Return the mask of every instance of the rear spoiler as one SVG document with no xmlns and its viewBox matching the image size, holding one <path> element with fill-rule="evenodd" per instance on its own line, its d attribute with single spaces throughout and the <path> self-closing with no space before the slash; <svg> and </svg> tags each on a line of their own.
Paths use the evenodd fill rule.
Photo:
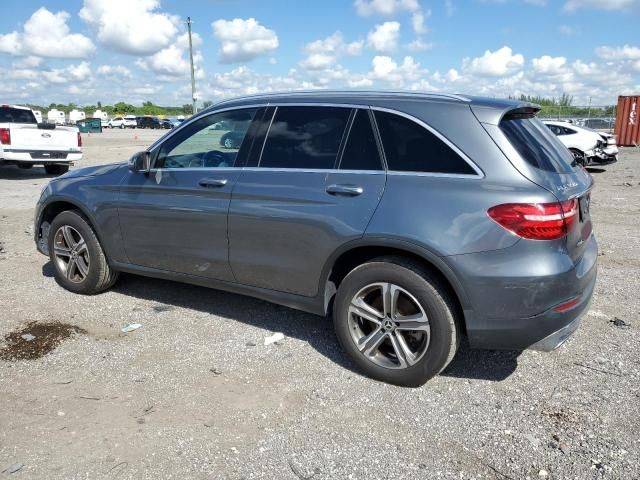
<svg viewBox="0 0 640 480">
<path fill-rule="evenodd" d="M 539 105 L 526 102 L 513 102 L 513 104 L 507 106 L 503 109 L 498 109 L 493 106 L 483 107 L 485 106 L 471 104 L 470 107 L 478 120 L 482 123 L 494 125 L 498 125 L 505 117 L 512 118 L 531 118 L 538 114 L 541 109 Z"/>
</svg>

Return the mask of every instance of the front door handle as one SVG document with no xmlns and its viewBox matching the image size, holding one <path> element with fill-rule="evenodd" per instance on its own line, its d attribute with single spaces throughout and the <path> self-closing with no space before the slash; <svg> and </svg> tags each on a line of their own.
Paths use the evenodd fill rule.
<svg viewBox="0 0 640 480">
<path fill-rule="evenodd" d="M 327 193 L 338 196 L 357 196 L 363 194 L 363 188 L 355 185 L 337 184 L 333 184 L 326 188 Z"/>
<path fill-rule="evenodd" d="M 225 186 L 227 183 L 227 179 L 224 178 L 220 178 L 210 177 L 208 178 L 204 178 L 199 181 L 199 185 L 206 188 L 217 188 Z"/>
</svg>

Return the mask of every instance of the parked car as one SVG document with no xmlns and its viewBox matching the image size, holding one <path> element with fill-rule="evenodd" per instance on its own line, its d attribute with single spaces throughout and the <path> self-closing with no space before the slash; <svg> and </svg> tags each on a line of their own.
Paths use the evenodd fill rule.
<svg viewBox="0 0 640 480">
<path fill-rule="evenodd" d="M 122 129 L 127 128 L 135 128 L 137 125 L 136 117 L 127 116 L 129 117 L 115 117 L 109 120 L 107 124 L 108 128 L 118 128 Z"/>
<path fill-rule="evenodd" d="M 353 363 L 373 378 L 405 386 L 418 386 L 448 366 L 464 335 L 472 347 L 551 350 L 561 345 L 577 328 L 581 317 L 587 310 L 596 280 L 597 247 L 589 210 L 593 179 L 583 168 L 572 166 L 573 156 L 536 117 L 539 107 L 525 102 L 442 94 L 326 92 L 317 91 L 253 96 L 225 101 L 200 112 L 124 163 L 89 167 L 50 182 L 37 203 L 34 229 L 37 248 L 51 259 L 56 280 L 72 293 L 93 294 L 110 288 L 121 271 L 174 280 L 245 294 L 320 315 L 332 314 L 338 339 Z M 209 142 L 211 125 L 226 121 L 242 139 L 238 150 L 232 151 Z"/>
<path fill-rule="evenodd" d="M 223 146 L 228 149 L 239 149 L 245 135 L 244 131 L 234 131 L 232 130 L 222 135 L 219 142 L 221 146 Z"/>
<path fill-rule="evenodd" d="M 175 127 L 176 125 L 171 121 L 167 119 L 160 120 L 160 122 L 162 127 L 161 128 L 167 129 L 171 129 Z"/>
<path fill-rule="evenodd" d="M 618 151 L 613 138 L 613 146 L 608 144 L 609 139 L 599 132 L 562 121 L 558 121 L 544 120 L 545 124 L 571 152 L 576 162 L 584 166 L 593 165 L 604 165 L 613 163 L 617 161 L 617 155 Z"/>
<path fill-rule="evenodd" d="M 182 123 L 183 120 L 178 119 L 174 117 L 172 117 L 164 120 L 167 122 L 171 125 L 169 128 L 174 128 L 178 126 Z"/>
<path fill-rule="evenodd" d="M 138 128 L 142 128 L 159 129 L 164 128 L 161 121 L 156 117 L 139 117 L 138 124 L 137 123 Z"/>
<path fill-rule="evenodd" d="M 581 126 L 595 130 L 612 130 L 615 125 L 615 119 L 595 118 L 584 119 L 581 123 Z"/>
<path fill-rule="evenodd" d="M 29 169 L 36 165 L 43 165 L 47 174 L 57 175 L 67 172 L 71 164 L 82 159 L 82 139 L 77 127 L 68 127 L 39 123 L 31 109 L 25 107 L 13 105 L 0 105 L 0 165 L 16 165 L 20 168 Z"/>
<path fill-rule="evenodd" d="M 136 128 L 137 126 L 137 117 L 134 115 L 127 115 L 124 117 L 125 123 L 125 127 L 130 128 Z"/>
</svg>

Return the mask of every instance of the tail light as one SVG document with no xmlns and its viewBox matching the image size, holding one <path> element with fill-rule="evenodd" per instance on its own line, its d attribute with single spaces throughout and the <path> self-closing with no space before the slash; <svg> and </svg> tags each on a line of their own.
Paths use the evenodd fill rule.
<svg viewBox="0 0 640 480">
<path fill-rule="evenodd" d="M 10 129 L 8 128 L 0 128 L 0 144 L 5 145 L 10 145 L 11 143 L 11 138 Z"/>
<path fill-rule="evenodd" d="M 77 145 L 78 147 L 82 147 L 82 138 L 80 132 L 78 132 L 77 135 Z"/>
<path fill-rule="evenodd" d="M 562 202 L 530 204 L 503 204 L 492 207 L 488 211 L 488 216 L 504 228 L 525 239 L 544 240 L 555 240 L 565 236 L 575 223 L 578 217 L 578 203 L 577 198 Z"/>
</svg>

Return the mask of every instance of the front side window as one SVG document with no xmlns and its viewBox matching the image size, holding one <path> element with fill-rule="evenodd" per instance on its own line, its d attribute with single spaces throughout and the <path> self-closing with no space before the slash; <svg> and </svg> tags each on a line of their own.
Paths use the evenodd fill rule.
<svg viewBox="0 0 640 480">
<path fill-rule="evenodd" d="M 256 113 L 256 109 L 243 109 L 223 112 L 202 117 L 186 127 L 178 131 L 163 143 L 158 153 L 154 168 L 219 168 L 232 167 L 244 142 L 249 127 Z"/>
<path fill-rule="evenodd" d="M 264 146 L 259 167 L 267 168 L 333 169 L 346 125 L 351 112 L 350 108 L 330 107 L 278 107 L 268 132 Z"/>
<path fill-rule="evenodd" d="M 392 171 L 441 173 L 448 174 L 476 174 L 472 167 L 449 146 L 434 134 L 414 121 L 399 115 L 380 111 L 375 111 L 375 117 L 379 130 L 388 167 Z"/>
</svg>

